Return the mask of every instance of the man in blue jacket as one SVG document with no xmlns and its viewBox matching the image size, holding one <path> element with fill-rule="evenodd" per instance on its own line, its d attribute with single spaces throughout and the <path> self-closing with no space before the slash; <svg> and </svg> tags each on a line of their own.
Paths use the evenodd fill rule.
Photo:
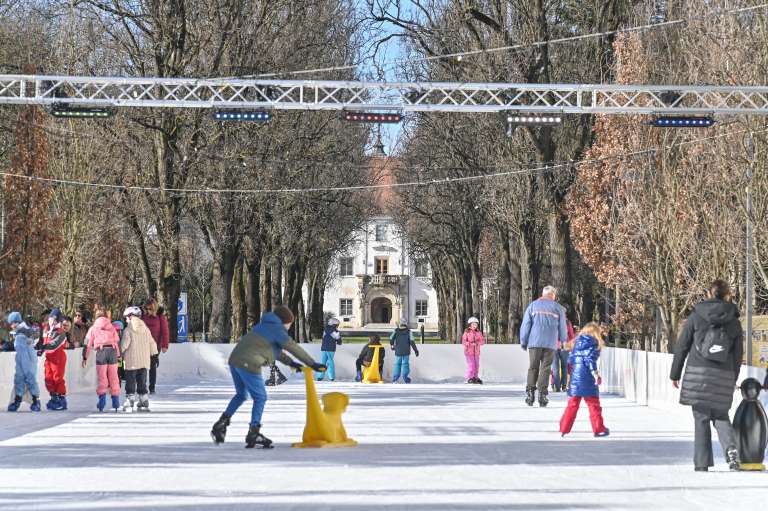
<svg viewBox="0 0 768 511">
<path fill-rule="evenodd" d="M 520 336 L 521 347 L 529 352 L 529 367 L 527 375 L 526 398 L 525 403 L 533 407 L 537 387 L 539 391 L 539 405 L 544 408 L 548 403 L 547 393 L 550 368 L 553 360 L 557 339 L 567 339 L 567 333 L 565 309 L 555 301 L 557 290 L 552 286 L 546 286 L 543 290 L 541 298 L 534 301 L 527 307 L 521 327 Z"/>
</svg>

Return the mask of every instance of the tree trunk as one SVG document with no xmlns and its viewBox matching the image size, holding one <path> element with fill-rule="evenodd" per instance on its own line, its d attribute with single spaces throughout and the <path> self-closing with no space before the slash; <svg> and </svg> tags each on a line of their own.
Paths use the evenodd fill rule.
<svg viewBox="0 0 768 511">
<path fill-rule="evenodd" d="M 283 276 L 282 259 L 279 257 L 272 257 L 271 282 L 271 303 L 272 309 L 283 304 L 282 290 L 283 288 Z"/>
<path fill-rule="evenodd" d="M 230 342 L 232 335 L 232 287 L 237 256 L 232 250 L 223 250 L 214 255 L 213 271 L 211 285 L 212 302 L 210 320 L 210 337 L 212 342 Z"/>
<path fill-rule="evenodd" d="M 245 261 L 246 281 L 245 295 L 246 307 L 246 327 L 250 328 L 259 322 L 261 315 L 260 276 L 261 266 L 261 258 L 258 254 L 251 257 L 247 257 Z"/>
<path fill-rule="evenodd" d="M 233 276 L 232 295 L 232 342 L 247 332 L 247 310 L 244 264 L 243 256 L 237 258 L 234 268 Z"/>
<path fill-rule="evenodd" d="M 549 242 L 549 251 L 552 280 L 551 284 L 558 289 L 558 302 L 573 307 L 571 252 L 567 219 L 558 211 L 550 214 L 548 220 Z"/>
<path fill-rule="evenodd" d="M 272 277 L 271 264 L 267 258 L 262 258 L 262 261 L 260 273 L 260 299 L 261 315 L 272 310 Z"/>
<path fill-rule="evenodd" d="M 497 317 L 498 329 L 496 343 L 505 343 L 510 342 L 509 323 L 511 295 L 511 274 L 510 269 L 511 263 L 510 246 L 510 238 L 508 229 L 504 227 L 498 230 L 500 251 L 499 258 L 497 290 Z"/>
<path fill-rule="evenodd" d="M 509 269 L 510 281 L 509 290 L 508 323 L 510 343 L 514 339 L 518 339 L 521 319 L 524 311 L 522 305 L 525 294 L 523 284 L 523 275 L 521 266 L 522 260 L 520 256 L 521 252 L 519 235 L 513 233 L 509 237 L 509 246 L 510 262 Z"/>
</svg>

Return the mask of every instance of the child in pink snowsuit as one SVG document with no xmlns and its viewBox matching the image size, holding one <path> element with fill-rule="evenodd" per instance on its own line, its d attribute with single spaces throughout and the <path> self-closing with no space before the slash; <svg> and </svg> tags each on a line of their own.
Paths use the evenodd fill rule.
<svg viewBox="0 0 768 511">
<path fill-rule="evenodd" d="M 476 384 L 482 384 L 482 380 L 478 377 L 480 358 L 480 350 L 482 345 L 486 343 L 482 334 L 479 330 L 479 320 L 474 317 L 470 317 L 468 321 L 468 327 L 465 331 L 462 337 L 462 342 L 467 363 L 467 383 Z"/>
<path fill-rule="evenodd" d="M 116 411 L 120 406 L 119 398 L 120 386 L 118 375 L 118 360 L 120 356 L 119 343 L 119 337 L 115 328 L 106 315 L 99 315 L 85 336 L 86 346 L 83 351 L 83 359 L 82 366 L 85 367 L 89 355 L 93 349 L 96 353 L 96 366 L 98 378 L 97 392 L 98 398 L 97 408 L 102 412 L 106 404 L 106 394 L 108 387 L 111 392 L 112 406 Z"/>
</svg>

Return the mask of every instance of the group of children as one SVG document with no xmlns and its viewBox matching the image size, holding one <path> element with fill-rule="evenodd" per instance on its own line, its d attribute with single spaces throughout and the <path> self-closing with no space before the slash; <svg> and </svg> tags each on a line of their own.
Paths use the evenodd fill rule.
<svg viewBox="0 0 768 511">
<path fill-rule="evenodd" d="M 126 398 L 121 409 L 127 412 L 135 410 L 149 411 L 147 384 L 147 374 L 152 356 L 157 354 L 157 345 L 150 331 L 141 319 L 142 313 L 140 307 L 130 306 L 124 312 L 126 324 L 124 331 L 121 321 L 112 322 L 110 311 L 96 306 L 94 324 L 87 330 L 81 367 L 85 368 L 91 354 L 95 353 L 97 380 L 97 409 L 101 412 L 106 408 L 108 390 L 111 396 L 111 406 L 116 412 L 120 407 L 120 381 L 118 364 L 122 362 L 123 374 L 126 384 Z M 31 398 L 30 411 L 41 411 L 37 378 L 37 357 L 45 354 L 45 384 L 50 398 L 45 408 L 54 411 L 67 410 L 65 377 L 67 361 L 66 350 L 72 321 L 61 313 L 60 309 L 52 309 L 43 327 L 43 331 L 26 323 L 19 312 L 11 312 L 7 319 L 14 341 L 14 348 L 16 352 L 13 398 L 8 407 L 9 412 L 18 411 L 26 393 Z"/>
</svg>

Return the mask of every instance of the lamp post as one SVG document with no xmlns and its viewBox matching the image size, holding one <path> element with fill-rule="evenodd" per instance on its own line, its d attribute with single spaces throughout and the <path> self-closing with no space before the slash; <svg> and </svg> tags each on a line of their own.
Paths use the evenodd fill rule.
<svg viewBox="0 0 768 511">
<path fill-rule="evenodd" d="M 746 364 L 751 366 L 752 360 L 752 341 L 753 289 L 753 252 L 752 199 L 752 193 L 751 189 L 752 179 L 752 167 L 754 159 L 754 144 L 751 132 L 747 135 L 745 143 L 748 159 L 746 170 L 747 183 L 746 192 L 746 261 L 746 340 Z"/>
</svg>

